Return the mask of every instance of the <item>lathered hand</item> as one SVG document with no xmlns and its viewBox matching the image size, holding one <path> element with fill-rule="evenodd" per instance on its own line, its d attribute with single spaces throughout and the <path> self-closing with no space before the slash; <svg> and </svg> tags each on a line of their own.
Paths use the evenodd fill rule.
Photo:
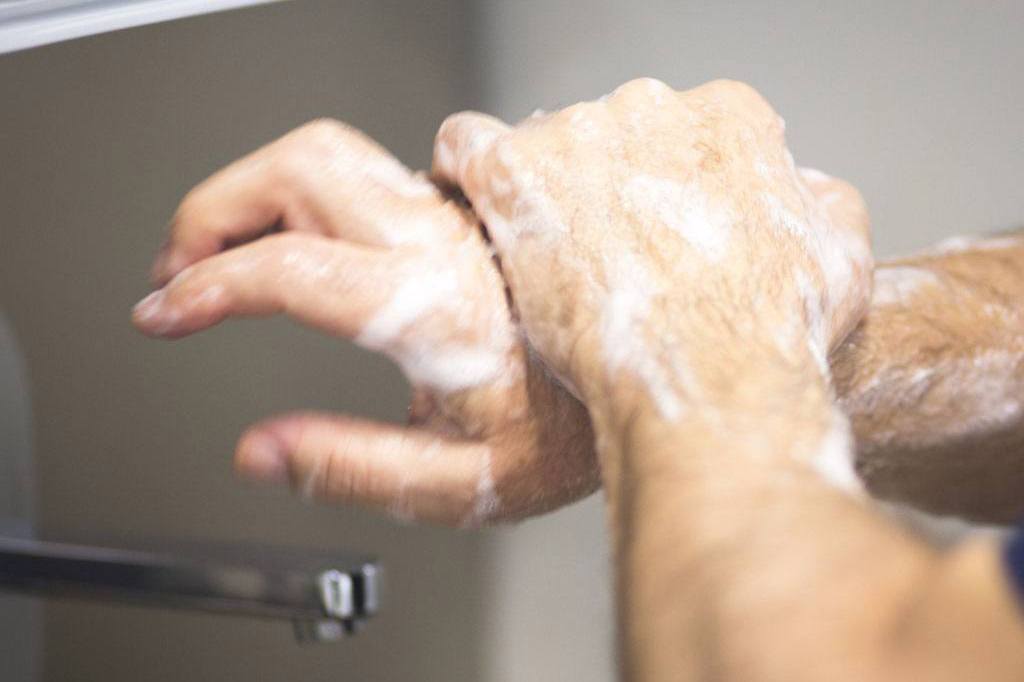
<svg viewBox="0 0 1024 682">
<path fill-rule="evenodd" d="M 146 334 L 170 338 L 192 334 L 231 316 L 262 316 L 284 313 L 305 324 L 386 354 L 399 364 L 413 385 L 412 426 L 405 428 L 336 415 L 297 412 L 254 424 L 239 442 L 235 463 L 241 473 L 266 480 L 286 480 L 309 495 L 385 509 L 400 517 L 456 525 L 472 525 L 526 516 L 566 504 L 597 488 L 589 427 L 582 407 L 531 361 L 510 316 L 504 284 L 472 214 L 442 195 L 428 179 L 411 172 L 361 133 L 333 121 L 313 122 L 224 169 L 188 193 L 174 216 L 169 240 L 154 265 L 153 279 L 160 288 L 135 307 L 134 322 Z"/>
<path fill-rule="evenodd" d="M 334 415 L 292 414 L 263 424 L 284 431 L 279 445 L 289 465 L 282 471 L 277 457 L 259 459 L 258 448 L 239 447 L 239 471 L 259 478 L 282 474 L 335 500 L 368 501 L 363 489 L 378 487 L 376 476 L 396 477 L 393 466 L 363 467 L 361 453 L 371 462 L 384 450 L 409 460 L 410 482 L 420 479 L 417 451 L 436 449 L 436 433 L 442 432 L 444 449 L 453 448 L 443 462 L 467 474 L 446 479 L 424 470 L 414 512 L 421 518 L 459 523 L 458 508 L 474 500 L 473 448 L 463 449 L 472 430 L 492 449 L 494 485 L 503 503 L 491 520 L 509 520 L 546 511 L 586 495 L 597 485 L 598 471 L 587 413 L 531 360 L 514 359 L 527 373 L 526 384 L 507 391 L 473 401 L 420 386 L 415 391 L 413 418 L 419 428 L 397 429 Z M 271 224 L 299 232 L 304 224 L 310 240 L 298 240 L 324 257 L 343 241 L 365 254 L 373 245 L 404 239 L 410 263 L 435 251 L 411 249 L 425 224 L 434 224 L 428 235 L 476 234 L 475 218 L 449 204 L 372 142 L 342 125 L 326 121 L 308 125 L 213 177 L 190 194 L 175 219 L 173 235 L 154 271 L 160 285 L 186 267 L 260 235 Z M 908 365 L 908 354 L 916 358 L 915 338 L 932 332 L 937 314 L 956 318 L 961 307 L 945 304 L 944 288 L 928 290 L 934 303 L 923 316 L 919 300 L 902 313 L 891 298 L 878 298 L 860 329 L 831 356 L 840 399 L 851 409 L 859 459 L 873 491 L 945 514 L 962 514 L 985 520 L 1013 519 L 1020 495 L 1012 467 L 998 477 L 999 487 L 978 484 L 965 493 L 962 457 L 937 463 L 931 449 L 908 452 L 907 439 L 944 436 L 933 423 L 942 411 L 904 399 L 920 393 L 921 368 L 933 379 L 941 377 L 945 367 Z M 332 332 L 340 301 L 303 276 L 299 259 L 274 236 L 243 259 L 261 270 L 236 281 L 237 292 L 256 299 L 258 315 L 281 309 L 329 321 L 311 323 Z M 801 176 L 835 224 L 867 224 L 860 197 L 852 187 L 815 171 L 800 169 Z M 367 472 L 343 495 L 340 486 L 310 475 L 308 467 L 314 459 L 307 445 L 301 454 L 294 445 L 301 440 L 337 454 L 317 474 L 347 475 L 353 468 Z M 331 149 L 354 144 L 353 168 L 341 177 L 321 172 Z M 220 268 L 213 268 L 180 295 L 185 299 L 225 286 Z M 886 395 L 901 396 L 897 405 L 880 410 L 875 399 L 866 404 L 862 396 L 876 390 L 879 371 L 887 375 Z M 189 307 L 188 301 L 172 308 L 189 314 L 246 315 L 244 301 L 217 308 Z M 989 459 L 972 456 L 971 465 L 990 470 L 1001 461 L 1001 437 L 969 450 L 995 453 Z M 369 503 L 400 511 L 398 487 L 384 485 Z M 983 242 L 978 246 L 978 277 L 992 277 L 1000 271 L 986 262 L 997 254 Z M 485 283 L 496 292 L 501 285 L 490 274 L 490 252 L 473 247 Z M 887 281 L 907 269 L 901 261 L 881 270 Z M 304 203 L 324 213 L 312 224 L 303 221 Z M 159 319 L 140 321 L 147 333 L 160 333 Z M 324 253 L 314 247 L 316 235 L 332 242 Z M 354 291 L 374 290 L 367 280 L 354 279 Z M 337 259 L 336 281 L 347 272 L 344 261 Z M 430 330 L 418 325 L 407 330 L 411 338 Z M 425 513 L 427 509 L 446 510 L 444 518 Z M 960 453 L 959 439 L 952 439 L 948 448 Z M 358 165 L 359 153 L 377 162 Z M 901 466 L 895 472 L 890 464 L 897 455 Z M 486 326 L 490 319 L 485 313 L 476 322 Z M 975 351 L 966 348 L 955 356 L 971 356 Z M 382 281 L 389 287 L 392 273 L 384 273 Z M 937 256 L 942 259 L 961 258 L 956 253 Z M 308 295 L 299 294 L 306 282 L 311 290 Z M 503 296 L 490 299 L 505 307 Z M 393 249 L 375 246 L 373 253 Z M 166 335 L 183 333 L 168 327 Z"/>
<path fill-rule="evenodd" d="M 771 412 L 754 383 L 787 378 L 811 366 L 827 374 L 826 355 L 861 319 L 867 307 L 872 268 L 866 213 L 858 200 L 845 203 L 843 213 L 834 216 L 810 186 L 831 181 L 814 173 L 800 175 L 784 143 L 782 120 L 756 92 L 741 83 L 719 81 L 678 93 L 657 80 L 641 79 L 625 84 L 603 100 L 578 104 L 551 115 L 534 117 L 513 128 L 481 114 L 465 113 L 449 118 L 436 136 L 434 171 L 463 190 L 484 222 L 495 245 L 529 339 L 550 367 L 581 395 L 595 417 L 614 433 L 639 410 L 650 410 L 669 423 L 727 400 L 759 412 Z M 794 430 L 792 452 L 821 453 L 815 465 L 838 484 L 856 486 L 845 443 L 843 419 L 837 415 L 808 415 L 807 427 Z M 819 392 L 828 390 L 820 377 L 810 381 Z M 840 193 L 857 198 L 851 187 Z"/>
<path fill-rule="evenodd" d="M 575 387 L 593 418 L 615 549 L 621 677 L 632 680 L 1020 680 L 1024 669 L 1024 629 L 1020 626 L 1020 557 L 1011 558 L 1016 581 L 1008 580 L 1003 547 L 980 538 L 942 556 L 895 528 L 873 510 L 821 481 L 855 486 L 844 419 L 834 404 L 826 356 L 866 312 L 872 275 L 865 220 L 834 220 L 800 175 L 785 149 L 780 119 L 753 90 L 737 83 L 717 82 L 679 93 L 654 80 L 627 83 L 606 99 L 530 120 L 514 128 L 475 114 L 458 115 L 441 127 L 435 151 L 435 169 L 463 190 L 488 227 L 529 339 L 547 364 Z M 945 272 L 928 267 L 883 283 L 887 296 L 940 287 L 970 261 L 965 259 Z M 999 356 L 1000 367 L 1015 369 L 1017 364 Z"/>
</svg>

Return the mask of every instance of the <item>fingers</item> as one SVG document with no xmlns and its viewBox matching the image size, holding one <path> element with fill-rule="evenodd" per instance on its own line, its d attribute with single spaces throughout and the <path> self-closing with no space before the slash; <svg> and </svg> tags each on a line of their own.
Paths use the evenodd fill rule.
<svg viewBox="0 0 1024 682">
<path fill-rule="evenodd" d="M 441 125 L 435 139 L 433 162 L 433 174 L 443 182 L 460 187 L 472 202 L 479 189 L 474 174 L 475 165 L 501 135 L 510 130 L 508 125 L 496 118 L 476 112 L 462 112 L 448 117 Z"/>
<path fill-rule="evenodd" d="M 397 256 L 352 245 L 315 235 L 282 234 L 268 237 L 209 258 L 184 270 L 163 288 L 140 302 L 133 312 L 133 322 L 140 331 L 149 335 L 175 338 L 212 326 L 229 316 L 266 316 L 285 312 L 308 325 L 350 338 L 356 335 L 387 301 L 394 287 Z"/>
<path fill-rule="evenodd" d="M 278 140 L 228 165 L 192 189 L 179 205 L 171 222 L 169 238 L 153 265 L 151 276 L 156 286 L 161 286 L 188 266 L 220 251 L 233 242 L 251 239 L 281 223 L 292 201 L 289 195 L 295 192 L 294 185 L 301 182 L 299 177 L 309 162 L 311 145 L 304 149 L 293 143 L 284 151 L 285 140 Z M 291 217 L 291 229 L 316 229 L 314 226 Z"/>
<path fill-rule="evenodd" d="M 415 175 L 377 144 L 356 130 L 334 121 L 315 121 L 229 165 L 193 189 L 181 203 L 172 221 L 170 238 L 155 263 L 152 274 L 155 283 L 160 286 L 183 269 L 236 243 L 251 240 L 273 228 L 326 234 L 369 246 L 389 246 L 410 241 L 425 242 L 461 228 L 459 217 L 448 209 L 436 188 L 423 176 Z"/>
<path fill-rule="evenodd" d="M 240 475 L 257 481 L 287 484 L 307 496 L 383 510 L 403 519 L 455 525 L 478 525 L 497 513 L 497 498 L 494 492 L 489 447 L 481 444 L 451 441 L 430 432 L 333 415 L 313 413 L 296 413 L 273 418 L 253 426 L 241 438 L 236 451 L 235 466 Z"/>
</svg>

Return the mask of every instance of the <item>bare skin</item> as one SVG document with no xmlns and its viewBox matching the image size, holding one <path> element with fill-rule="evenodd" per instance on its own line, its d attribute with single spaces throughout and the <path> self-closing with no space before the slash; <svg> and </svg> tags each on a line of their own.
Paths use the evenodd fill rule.
<svg viewBox="0 0 1024 682">
<path fill-rule="evenodd" d="M 760 96 L 741 83 L 717 82 L 678 94 L 657 81 L 631 81 L 600 102 L 588 103 L 511 128 L 479 114 L 457 114 L 440 128 L 434 169 L 464 191 L 488 226 L 531 344 L 549 366 L 578 391 L 593 420 L 615 544 L 624 675 L 629 680 L 1016 680 L 1024 676 L 1024 626 L 992 540 L 978 540 L 942 556 L 900 531 L 846 490 L 851 484 L 837 463 L 851 453 L 818 344 L 832 349 L 858 320 L 868 301 L 866 235 L 823 218 L 787 155 L 778 118 Z M 641 192 L 629 193 L 639 177 Z"/>
<path fill-rule="evenodd" d="M 859 472 L 874 496 L 911 502 L 917 508 L 988 523 L 1013 523 L 1024 516 L 1024 472 L 1019 459 L 1024 450 L 1024 415 L 1020 412 L 1024 393 L 1024 279 L 1024 238 L 1011 235 L 977 240 L 951 240 L 928 252 L 887 263 L 875 270 L 875 293 L 868 317 L 831 357 L 835 387 L 856 435 Z"/>
<path fill-rule="evenodd" d="M 134 323 L 147 334 L 172 338 L 196 332 L 231 316 L 265 316 L 284 312 L 300 322 L 388 354 L 403 367 L 414 388 L 410 428 L 336 415 L 303 413 L 281 415 L 253 425 L 239 441 L 235 463 L 242 474 L 263 480 L 287 482 L 309 495 L 379 508 L 405 519 L 469 526 L 547 511 L 592 492 L 599 484 L 585 411 L 530 358 L 509 316 L 504 284 L 473 217 L 421 176 L 414 175 L 364 135 L 335 122 L 318 121 L 306 126 L 222 170 L 188 194 L 173 218 L 170 239 L 154 265 L 153 280 L 162 288 L 135 307 Z"/>
<path fill-rule="evenodd" d="M 174 217 L 171 236 L 154 269 L 154 282 L 168 285 L 158 316 L 147 306 L 136 311 L 136 323 L 146 333 L 173 338 L 208 327 L 229 316 L 288 314 L 325 332 L 356 338 L 366 317 L 382 306 L 380 293 L 395 285 L 395 263 L 429 263 L 462 248 L 467 298 L 478 310 L 465 327 L 449 330 L 459 339 L 478 335 L 472 324 L 503 326 L 509 315 L 500 277 L 494 275 L 489 253 L 480 246 L 476 217 L 430 189 L 356 130 L 323 120 L 304 127 L 225 169 L 192 191 Z M 600 483 L 589 420 L 583 407 L 530 358 L 515 335 L 508 370 L 526 377 L 499 388 L 480 386 L 452 394 L 416 382 L 409 430 L 338 415 L 298 413 L 257 423 L 240 441 L 235 460 L 239 473 L 259 480 L 284 481 L 323 499 L 374 506 L 405 517 L 450 524 L 502 522 L 544 512 L 590 494 Z M 925 263 L 942 274 L 952 262 L 960 263 L 952 286 L 918 286 L 904 300 L 876 300 L 862 324 L 830 357 L 838 395 L 851 417 L 859 470 L 872 493 L 934 512 L 988 522 L 1010 521 L 1024 512 L 1024 489 L 1014 455 L 1024 437 L 1024 419 L 1011 419 L 995 430 L 976 420 L 952 436 L 935 427 L 959 424 L 957 391 L 928 391 L 928 410 L 922 410 L 919 370 L 928 370 L 931 384 L 956 381 L 980 347 L 973 335 L 946 335 L 923 352 L 918 337 L 939 325 L 1002 331 L 989 347 L 1004 348 L 1024 331 L 1023 296 L 1011 294 L 1024 287 L 1005 267 L 1006 259 L 1024 260 L 1024 245 L 1002 239 L 996 249 L 984 241 L 954 253 L 924 255 L 878 266 L 898 279 L 905 266 Z M 809 188 L 821 199 L 834 222 L 867 222 L 859 195 L 845 183 L 810 172 Z M 1001 310 L 1001 325 L 962 324 L 962 307 L 948 302 L 971 291 L 973 310 Z M 477 504 L 484 449 L 491 451 L 493 488 L 501 502 L 497 509 Z M 419 343 L 429 339 L 430 330 L 412 324 L 404 333 Z M 433 464 L 418 455 L 426 450 L 440 455 Z M 274 226 L 297 235 L 265 235 Z M 345 296 L 334 295 L 330 281 L 345 287 Z"/>
</svg>

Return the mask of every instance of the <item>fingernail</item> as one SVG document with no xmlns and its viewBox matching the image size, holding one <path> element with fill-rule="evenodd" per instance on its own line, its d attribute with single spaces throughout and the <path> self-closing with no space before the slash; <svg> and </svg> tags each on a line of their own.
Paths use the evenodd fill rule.
<svg viewBox="0 0 1024 682">
<path fill-rule="evenodd" d="M 165 291 L 161 289 L 151 293 L 138 302 L 133 308 L 133 317 L 136 321 L 144 323 L 151 321 L 160 315 L 161 310 L 165 296 Z"/>
<path fill-rule="evenodd" d="M 290 476 L 287 458 L 273 439 L 266 436 L 259 435 L 250 437 L 245 445 L 240 464 L 241 473 L 246 477 L 261 482 L 271 484 L 289 484 Z"/>
<path fill-rule="evenodd" d="M 163 288 L 150 294 L 136 304 L 133 309 L 133 321 L 149 334 L 160 336 L 170 332 L 177 326 L 182 314 L 177 310 L 166 305 L 166 292 Z"/>
</svg>

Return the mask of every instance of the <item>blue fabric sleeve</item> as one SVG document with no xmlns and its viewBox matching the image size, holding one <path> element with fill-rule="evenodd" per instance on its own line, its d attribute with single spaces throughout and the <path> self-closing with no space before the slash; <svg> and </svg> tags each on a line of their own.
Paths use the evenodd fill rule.
<svg viewBox="0 0 1024 682">
<path fill-rule="evenodd" d="M 1009 537 L 1004 545 L 1003 555 L 1008 575 L 1013 585 L 1020 604 L 1024 607 L 1024 525 L 1020 525 Z"/>
</svg>

